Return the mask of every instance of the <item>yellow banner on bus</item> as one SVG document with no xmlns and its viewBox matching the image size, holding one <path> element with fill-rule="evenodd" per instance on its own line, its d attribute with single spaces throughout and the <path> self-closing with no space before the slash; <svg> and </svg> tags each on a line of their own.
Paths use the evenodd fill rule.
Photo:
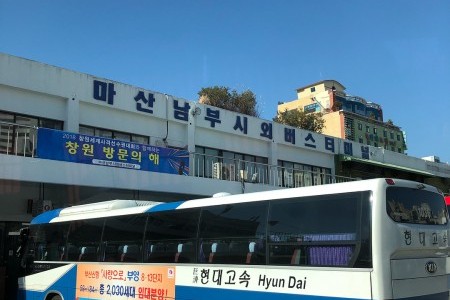
<svg viewBox="0 0 450 300">
<path fill-rule="evenodd" d="M 91 264 L 81 264 L 77 266 L 76 291 L 76 300 L 95 299 L 101 299 L 105 298 L 112 299 L 122 299 L 125 297 L 129 299 L 175 299 L 175 267 L 155 266 L 129 265 L 119 265 L 113 264 L 109 265 Z"/>
</svg>

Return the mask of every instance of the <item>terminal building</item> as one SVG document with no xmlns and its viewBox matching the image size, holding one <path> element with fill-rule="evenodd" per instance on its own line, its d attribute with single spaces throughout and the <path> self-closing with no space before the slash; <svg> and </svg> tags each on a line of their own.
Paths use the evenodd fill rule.
<svg viewBox="0 0 450 300">
<path fill-rule="evenodd" d="M 382 110 L 364 103 L 366 113 L 374 113 L 374 121 L 381 134 L 378 144 L 361 132 L 362 140 L 356 130 L 352 134 L 337 135 L 330 133 L 320 134 L 202 104 L 146 88 L 138 87 L 5 54 L 0 55 L 0 267 L 5 265 L 12 248 L 12 234 L 39 213 L 50 209 L 114 199 L 130 199 L 168 202 L 209 196 L 221 192 L 236 194 L 283 188 L 289 188 L 379 177 L 399 177 L 433 184 L 448 192 L 450 185 L 450 165 L 405 155 L 404 137 L 397 126 L 387 127 L 388 132 L 394 132 L 394 140 L 383 141 Z M 327 82 L 308 87 L 311 93 L 314 86 L 323 90 L 307 100 L 315 109 L 332 109 L 334 103 L 354 103 L 337 92 L 345 88 L 334 80 L 336 90 L 329 102 L 322 102 L 322 96 L 331 93 Z M 358 126 L 359 115 L 344 109 L 335 111 L 340 123 L 347 124 L 349 116 L 354 118 L 354 126 Z M 401 142 L 396 140 L 396 134 L 401 134 Z M 395 147 L 390 147 L 395 139 Z"/>
</svg>

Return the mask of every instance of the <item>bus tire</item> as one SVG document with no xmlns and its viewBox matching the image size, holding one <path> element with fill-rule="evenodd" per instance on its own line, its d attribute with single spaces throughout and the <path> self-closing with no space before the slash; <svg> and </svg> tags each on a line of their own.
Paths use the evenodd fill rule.
<svg viewBox="0 0 450 300">
<path fill-rule="evenodd" d="M 54 296 L 49 299 L 51 300 L 62 300 L 62 297 L 59 295 L 54 295 Z"/>
</svg>

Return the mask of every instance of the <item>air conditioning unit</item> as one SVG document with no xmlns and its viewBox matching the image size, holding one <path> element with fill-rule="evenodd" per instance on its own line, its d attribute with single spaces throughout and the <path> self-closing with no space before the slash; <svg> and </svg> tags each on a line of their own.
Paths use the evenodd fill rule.
<svg viewBox="0 0 450 300">
<path fill-rule="evenodd" d="M 212 173 L 212 178 L 217 179 L 222 179 L 222 163 L 220 162 L 215 162 L 214 164 L 213 162 Z"/>
</svg>

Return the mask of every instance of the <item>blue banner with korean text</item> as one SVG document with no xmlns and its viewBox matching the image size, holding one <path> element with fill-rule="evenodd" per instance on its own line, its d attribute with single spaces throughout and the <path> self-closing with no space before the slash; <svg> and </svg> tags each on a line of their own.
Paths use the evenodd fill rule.
<svg viewBox="0 0 450 300">
<path fill-rule="evenodd" d="M 189 153 L 185 150 L 152 146 L 106 138 L 67 132 L 43 128 L 38 128 L 37 157 L 47 159 L 98 165 L 164 173 L 184 175 L 189 175 Z"/>
</svg>

